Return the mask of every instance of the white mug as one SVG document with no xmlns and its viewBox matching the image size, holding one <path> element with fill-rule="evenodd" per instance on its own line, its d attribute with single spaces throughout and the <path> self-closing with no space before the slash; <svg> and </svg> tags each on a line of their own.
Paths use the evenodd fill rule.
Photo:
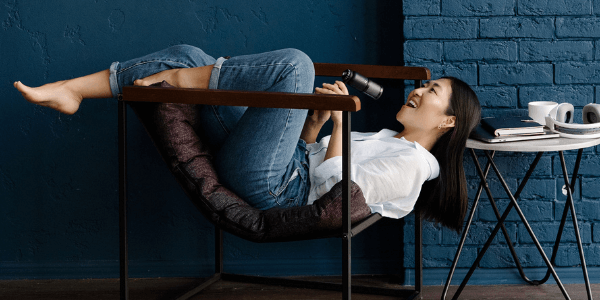
<svg viewBox="0 0 600 300">
<path fill-rule="evenodd" d="M 539 124 L 546 125 L 545 117 L 552 109 L 558 105 L 558 102 L 548 101 L 534 101 L 528 103 L 528 107 L 529 117 Z"/>
</svg>

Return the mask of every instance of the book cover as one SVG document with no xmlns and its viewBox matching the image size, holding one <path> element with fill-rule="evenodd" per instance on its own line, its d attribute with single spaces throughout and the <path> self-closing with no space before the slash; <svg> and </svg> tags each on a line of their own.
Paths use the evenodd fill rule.
<svg viewBox="0 0 600 300">
<path fill-rule="evenodd" d="M 528 116 L 514 116 L 510 117 L 497 117 L 483 118 L 481 121 L 481 126 L 496 136 L 521 134 L 519 135 L 528 134 L 542 134 L 544 131 L 544 126 L 534 121 Z"/>
</svg>

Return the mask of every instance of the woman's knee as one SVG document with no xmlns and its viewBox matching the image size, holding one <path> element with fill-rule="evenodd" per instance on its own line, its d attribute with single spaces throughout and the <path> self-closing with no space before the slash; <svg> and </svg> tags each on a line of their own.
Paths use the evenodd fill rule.
<svg viewBox="0 0 600 300">
<path fill-rule="evenodd" d="M 283 50 L 290 64 L 291 64 L 301 72 L 299 73 L 303 76 L 312 77 L 313 80 L 315 75 L 314 69 L 314 65 L 310 57 L 306 54 L 300 50 L 291 48 L 283 49 Z"/>
<path fill-rule="evenodd" d="M 205 54 L 204 51 L 197 47 L 191 45 L 183 44 L 179 44 L 177 45 L 171 46 L 165 49 L 168 51 L 174 54 L 175 55 L 184 55 L 190 53 L 197 53 L 202 55 Z"/>
<path fill-rule="evenodd" d="M 291 48 L 286 49 L 282 49 L 280 54 L 282 55 L 282 63 L 289 64 L 293 71 L 294 78 L 297 84 L 297 92 L 302 93 L 308 93 L 312 92 L 314 81 L 315 73 L 314 69 L 314 65 L 312 61 L 309 56 L 300 50 Z"/>
<path fill-rule="evenodd" d="M 203 66 L 210 65 L 214 64 L 216 60 L 211 56 L 207 54 L 201 49 L 197 47 L 185 44 L 179 44 L 165 49 L 169 56 L 176 60 L 186 64 L 189 67 L 198 67 Z"/>
<path fill-rule="evenodd" d="M 288 62 L 294 65 L 312 67 L 313 63 L 309 56 L 307 54 L 300 50 L 293 48 L 286 48 L 288 49 L 283 49 L 279 50 L 282 56 L 283 56 L 287 59 L 286 62 Z"/>
</svg>

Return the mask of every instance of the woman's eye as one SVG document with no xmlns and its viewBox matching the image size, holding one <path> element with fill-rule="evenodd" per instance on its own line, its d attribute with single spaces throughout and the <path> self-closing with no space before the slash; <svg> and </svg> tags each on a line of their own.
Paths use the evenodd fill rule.
<svg viewBox="0 0 600 300">
<path fill-rule="evenodd" d="M 434 89 L 435 88 L 430 88 L 429 92 L 436 93 L 437 94 Z"/>
</svg>

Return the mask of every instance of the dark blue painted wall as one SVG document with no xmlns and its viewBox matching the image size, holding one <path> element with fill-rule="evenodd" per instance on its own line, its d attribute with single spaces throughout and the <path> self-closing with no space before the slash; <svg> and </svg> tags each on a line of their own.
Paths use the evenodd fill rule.
<svg viewBox="0 0 600 300">
<path fill-rule="evenodd" d="M 527 102 L 559 96 L 579 107 L 599 100 L 599 27 L 600 0 L 557 1 L 517 0 L 487 1 L 462 0 L 346 1 L 208 1 L 38 1 L 1 0 L 0 5 L 0 62 L 4 69 L 0 74 L 0 205 L 0 279 L 118 277 L 118 248 L 116 103 L 114 99 L 86 100 L 77 114 L 69 117 L 25 102 L 11 85 L 16 79 L 33 86 L 103 70 L 116 60 L 122 61 L 179 43 L 195 44 L 214 56 L 246 54 L 288 47 L 300 48 L 317 62 L 426 65 L 435 77 L 449 74 L 463 78 L 476 89 L 484 107 L 484 115 L 525 114 Z M 212 272 L 213 229 L 189 202 L 170 175 L 138 121 L 130 117 L 130 253 L 132 276 L 205 276 Z M 326 240 L 258 245 L 227 235 L 226 240 L 226 267 L 230 271 L 283 275 L 339 273 L 339 240 Z M 400 257 L 407 255 L 406 268 L 414 265 L 412 246 L 412 216 L 407 217 L 408 225 L 403 232 L 398 222 L 386 220 L 355 238 L 353 270 L 358 273 L 385 273 L 402 264 Z M 523 210 L 548 250 L 566 199 L 561 192 L 558 157 L 545 154 L 524 195 Z M 575 200 L 592 281 L 598 281 L 600 251 L 598 161 L 598 148 L 586 150 Z M 425 284 L 443 284 L 455 251 L 458 235 L 427 223 L 424 230 Z M 363 109 L 353 117 L 353 130 L 372 131 L 385 127 L 398 129 L 393 117 L 400 104 L 397 93 L 389 87 L 382 101 L 364 100 Z M 496 283 L 500 273 L 503 282 L 519 282 L 504 241 L 497 238 L 474 278 L 477 283 Z M 476 221 L 458 267 L 469 265 L 496 220 L 485 200 L 475 215 Z M 514 214 L 506 226 L 527 266 L 540 275 L 542 263 Z M 569 226 L 557 261 L 571 281 L 581 282 L 572 230 Z M 534 158 L 529 155 L 500 155 L 498 161 L 513 189 L 522 179 L 525 166 Z M 478 185 L 475 171 L 467 156 L 466 165 L 472 195 Z M 500 192 L 499 184 L 492 179 L 492 190 Z M 568 152 L 567 159 L 571 166 L 575 153 Z M 508 199 L 500 197 L 501 209 Z M 412 283 L 410 269 L 405 280 Z"/>
<path fill-rule="evenodd" d="M 559 0 L 404 0 L 404 56 L 406 65 L 423 65 L 429 67 L 434 78 L 446 75 L 459 77 L 474 87 L 482 103 L 484 116 L 509 115 L 527 115 L 527 102 L 546 100 L 572 103 L 576 108 L 576 121 L 581 122 L 581 108 L 588 103 L 600 103 L 600 42 L 600 1 L 594 0 L 563 1 Z M 566 198 L 562 192 L 563 180 L 559 157 L 555 152 L 544 155 L 522 195 L 521 207 L 549 257 L 557 233 Z M 590 280 L 598 283 L 600 260 L 600 169 L 599 146 L 584 151 L 575 194 L 575 205 L 587 263 L 590 268 Z M 424 230 L 424 243 L 425 281 L 434 284 L 443 283 L 454 256 L 460 235 L 428 224 Z M 481 283 L 521 283 L 506 243 L 500 234 L 494 241 L 471 281 Z M 475 213 L 475 220 L 458 265 L 460 269 L 470 266 L 495 225 L 496 217 L 485 195 Z M 509 215 L 506 227 L 524 266 L 530 268 L 528 276 L 535 279 L 543 277 L 544 263 L 515 212 Z M 583 282 L 573 227 L 567 224 L 556 261 L 561 278 L 567 282 Z M 498 153 L 496 160 L 513 192 L 522 181 L 525 173 L 535 155 L 529 154 L 520 155 Z M 496 176 L 491 176 L 490 184 L 502 211 L 509 201 Z M 470 191 L 473 198 L 478 185 L 477 174 L 470 156 L 465 156 Z M 567 169 L 572 172 L 576 152 L 566 151 Z M 455 278 L 461 280 L 466 271 L 461 269 Z M 406 250 L 410 251 L 410 236 L 406 235 Z"/>
<path fill-rule="evenodd" d="M 86 99 L 77 114 L 69 116 L 25 102 L 11 84 L 17 80 L 35 86 L 54 81 L 76 77 L 106 69 L 114 61 L 122 61 L 180 43 L 196 45 L 214 56 L 247 54 L 289 47 L 301 49 L 317 62 L 361 63 L 398 65 L 402 63 L 402 2 L 386 3 L 363 0 L 343 1 L 244 1 L 240 0 L 218 1 L 139 1 L 75 0 L 47 1 L 1 0 L 0 5 L 0 66 L 0 133 L 0 279 L 118 277 L 117 104 L 114 99 Z M 130 175 L 130 255 L 132 276 L 206 276 L 212 272 L 213 229 L 189 202 L 165 167 L 139 122 L 130 113 L 129 135 Z M 256 245 L 228 235 L 226 239 L 226 266 L 227 270 L 263 274 L 339 274 L 340 243 L 337 239 L 266 245 Z M 356 239 L 354 270 L 359 273 L 383 273 L 400 264 L 402 234 L 399 222 L 385 221 Z M 390 93 L 387 99 L 366 106 L 354 118 L 353 130 L 372 131 L 385 127 L 398 127 L 393 117 L 401 102 Z"/>
</svg>

